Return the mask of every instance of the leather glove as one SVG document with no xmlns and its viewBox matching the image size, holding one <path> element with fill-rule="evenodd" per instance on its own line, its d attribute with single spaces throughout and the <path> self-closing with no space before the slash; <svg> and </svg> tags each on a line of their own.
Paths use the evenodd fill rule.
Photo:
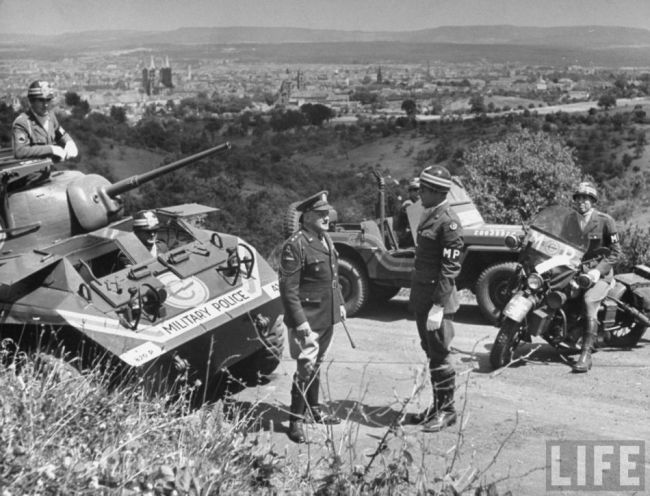
<svg viewBox="0 0 650 496">
<path fill-rule="evenodd" d="M 56 159 L 60 160 L 61 161 L 66 159 L 66 151 L 61 147 L 57 145 L 53 145 L 51 146 L 52 150 L 52 153 Z"/>
<path fill-rule="evenodd" d="M 440 328 L 441 326 L 443 315 L 443 307 L 439 305 L 434 305 L 431 309 L 428 314 L 427 323 L 427 331 L 434 331 Z"/>
<path fill-rule="evenodd" d="M 347 317 L 347 315 L 346 310 L 344 305 L 340 305 L 340 317 L 342 321 L 345 321 Z"/>
<path fill-rule="evenodd" d="M 78 156 L 78 149 L 74 141 L 70 139 L 67 142 L 64 149 L 66 153 L 67 158 L 74 158 Z"/>
<path fill-rule="evenodd" d="M 599 280 L 601 276 L 600 271 L 596 269 L 592 269 L 587 272 L 587 274 L 594 284 Z"/>
<path fill-rule="evenodd" d="M 310 325 L 306 320 L 305 322 L 296 327 L 296 333 L 300 338 L 305 339 L 312 331 Z"/>
</svg>

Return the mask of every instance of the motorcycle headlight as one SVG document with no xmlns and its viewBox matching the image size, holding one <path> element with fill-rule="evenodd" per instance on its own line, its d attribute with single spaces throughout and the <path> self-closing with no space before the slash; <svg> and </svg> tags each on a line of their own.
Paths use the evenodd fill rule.
<svg viewBox="0 0 650 496">
<path fill-rule="evenodd" d="M 541 276 L 537 274 L 530 274 L 527 279 L 527 285 L 531 290 L 535 291 L 539 290 L 542 286 L 543 284 L 543 280 Z"/>
<path fill-rule="evenodd" d="M 558 291 L 552 291 L 547 294 L 546 298 L 546 302 L 551 309 L 556 310 L 561 309 L 567 299 L 567 295 L 562 292 Z"/>
</svg>

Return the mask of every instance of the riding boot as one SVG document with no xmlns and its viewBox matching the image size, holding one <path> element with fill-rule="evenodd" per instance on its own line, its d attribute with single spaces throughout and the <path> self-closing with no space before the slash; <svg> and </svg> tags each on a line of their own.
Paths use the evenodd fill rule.
<svg viewBox="0 0 650 496">
<path fill-rule="evenodd" d="M 598 326 L 598 321 L 594 319 L 587 319 L 585 326 L 581 351 L 581 354 L 577 361 L 573 366 L 573 371 L 577 373 L 586 373 L 592 368 L 592 360 L 591 356 L 593 347 L 596 339 Z"/>
<path fill-rule="evenodd" d="M 319 372 L 315 372 L 311 379 L 309 386 L 306 393 L 307 402 L 311 418 L 316 423 L 333 425 L 338 424 L 342 421 L 334 415 L 325 414 L 323 406 L 319 402 L 320 378 Z"/>
<path fill-rule="evenodd" d="M 417 424 L 423 424 L 429 421 L 435 417 L 437 413 L 437 407 L 435 399 L 430 405 L 423 410 L 419 412 L 412 415 L 410 423 Z"/>
<path fill-rule="evenodd" d="M 438 432 L 449 426 L 456 424 L 457 416 L 454 406 L 455 376 L 445 381 L 444 386 L 440 386 L 436 387 L 434 393 L 437 410 L 434 416 L 424 424 L 422 430 L 425 432 Z"/>
<path fill-rule="evenodd" d="M 296 443 L 305 443 L 306 441 L 303 425 L 305 409 L 305 400 L 302 389 L 294 382 L 292 386 L 291 395 L 290 417 L 289 426 L 288 437 Z"/>
</svg>

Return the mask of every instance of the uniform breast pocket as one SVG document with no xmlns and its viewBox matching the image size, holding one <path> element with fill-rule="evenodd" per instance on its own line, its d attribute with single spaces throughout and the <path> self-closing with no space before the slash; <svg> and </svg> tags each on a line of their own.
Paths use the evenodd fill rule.
<svg viewBox="0 0 650 496">
<path fill-rule="evenodd" d="M 321 274 L 325 267 L 325 260 L 315 257 L 307 257 L 305 264 L 305 270 L 308 274 L 312 275 L 316 275 Z"/>
</svg>

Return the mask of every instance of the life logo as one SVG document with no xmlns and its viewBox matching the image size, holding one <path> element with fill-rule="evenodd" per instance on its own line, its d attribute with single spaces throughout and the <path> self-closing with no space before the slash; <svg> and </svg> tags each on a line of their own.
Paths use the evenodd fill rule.
<svg viewBox="0 0 650 496">
<path fill-rule="evenodd" d="M 209 294 L 209 290 L 205 283 L 195 277 L 190 277 L 183 280 L 179 279 L 176 275 L 170 272 L 167 272 L 156 277 L 164 284 L 167 291 L 167 298 L 164 303 L 177 308 L 191 308 L 200 305 L 208 300 Z"/>
</svg>

